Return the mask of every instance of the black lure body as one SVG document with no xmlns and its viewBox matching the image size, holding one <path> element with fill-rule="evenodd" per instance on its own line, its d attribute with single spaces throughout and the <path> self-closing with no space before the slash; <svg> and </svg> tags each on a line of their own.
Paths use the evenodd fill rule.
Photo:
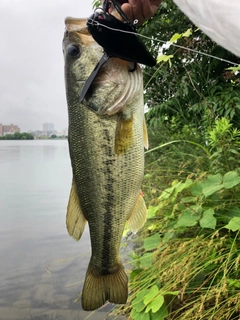
<svg viewBox="0 0 240 320">
<path fill-rule="evenodd" d="M 110 14 L 96 11 L 87 21 L 87 27 L 92 36 L 97 43 L 103 47 L 105 52 L 112 56 L 117 57 L 121 59 L 146 65 L 153 67 L 157 62 L 146 48 L 142 41 L 137 37 L 136 33 L 136 29 L 134 25 L 128 21 L 124 22 L 121 21 Z"/>
</svg>

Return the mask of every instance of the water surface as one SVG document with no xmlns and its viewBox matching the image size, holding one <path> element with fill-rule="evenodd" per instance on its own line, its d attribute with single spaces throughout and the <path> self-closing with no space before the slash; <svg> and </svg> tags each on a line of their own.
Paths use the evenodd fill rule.
<svg viewBox="0 0 240 320">
<path fill-rule="evenodd" d="M 71 167 L 69 157 L 67 140 L 32 140 L 28 141 L 0 141 L 0 320 L 82 320 L 86 319 L 95 320 L 111 319 L 106 314 L 112 308 L 110 304 L 93 314 L 82 311 L 80 302 L 74 302 L 81 291 L 90 254 L 90 245 L 88 229 L 85 231 L 80 242 L 74 241 L 67 233 L 65 222 L 66 210 L 71 184 Z"/>
</svg>

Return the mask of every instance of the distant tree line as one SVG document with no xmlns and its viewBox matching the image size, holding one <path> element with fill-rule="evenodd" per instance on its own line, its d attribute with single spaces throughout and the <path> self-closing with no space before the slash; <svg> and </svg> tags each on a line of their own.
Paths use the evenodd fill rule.
<svg viewBox="0 0 240 320">
<path fill-rule="evenodd" d="M 69 137 L 64 135 L 58 136 L 55 134 L 53 134 L 48 138 L 51 139 L 66 139 Z"/>
<path fill-rule="evenodd" d="M 7 134 L 3 136 L 0 136 L 0 140 L 33 140 L 34 138 L 34 137 L 31 133 L 21 132 L 23 133 L 16 132 L 12 134 Z"/>
</svg>

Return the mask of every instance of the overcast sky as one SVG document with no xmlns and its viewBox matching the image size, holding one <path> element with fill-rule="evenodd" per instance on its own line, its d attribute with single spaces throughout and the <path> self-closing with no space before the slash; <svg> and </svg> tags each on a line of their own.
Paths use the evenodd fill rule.
<svg viewBox="0 0 240 320">
<path fill-rule="evenodd" d="M 65 17 L 69 16 L 82 18 L 87 17 L 92 13 L 92 0 L 0 0 L 0 123 L 6 125 L 12 123 L 18 125 L 22 132 L 32 130 L 42 130 L 42 124 L 45 122 L 54 123 L 55 129 L 59 131 L 67 127 L 67 108 L 65 95 L 64 78 L 64 64 L 62 52 L 62 40 L 65 27 L 64 22 Z"/>
</svg>

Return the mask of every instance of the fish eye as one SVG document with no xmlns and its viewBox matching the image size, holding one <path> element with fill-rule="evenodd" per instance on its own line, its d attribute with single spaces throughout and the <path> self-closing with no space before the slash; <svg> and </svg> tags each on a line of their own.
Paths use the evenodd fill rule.
<svg viewBox="0 0 240 320">
<path fill-rule="evenodd" d="M 68 46 L 67 51 L 68 55 L 70 55 L 72 57 L 77 58 L 80 54 L 80 49 L 77 45 L 73 44 L 72 44 Z"/>
</svg>

